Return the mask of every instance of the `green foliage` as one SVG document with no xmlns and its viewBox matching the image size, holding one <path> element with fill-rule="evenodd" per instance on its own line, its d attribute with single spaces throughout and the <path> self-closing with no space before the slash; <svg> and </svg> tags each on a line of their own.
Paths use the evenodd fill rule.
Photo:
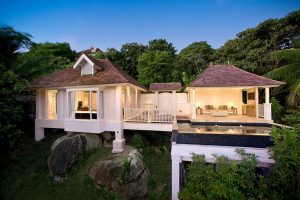
<svg viewBox="0 0 300 200">
<path fill-rule="evenodd" d="M 241 157 L 241 162 L 230 161 L 227 157 L 214 155 L 216 161 L 216 165 L 206 165 L 205 156 L 201 155 L 193 155 L 193 161 L 188 168 L 187 180 L 183 189 L 179 194 L 179 199 L 263 199 L 261 190 L 265 188 L 263 179 L 259 175 L 255 174 L 255 167 L 257 163 L 256 157 L 252 154 L 248 154 L 243 150 L 237 150 L 238 155 Z"/>
<path fill-rule="evenodd" d="M 8 70 L 11 66 L 17 57 L 20 53 L 19 49 L 31 47 L 30 46 L 32 45 L 31 37 L 32 36 L 28 34 L 15 31 L 12 27 L 0 26 L 0 42 L 1 46 L 0 51 L 0 63 L 4 63 L 2 67 L 5 67 L 1 70 Z"/>
<path fill-rule="evenodd" d="M 68 43 L 42 43 L 40 44 L 35 44 L 30 48 L 28 52 L 24 53 L 19 57 L 17 62 L 14 67 L 14 71 L 19 74 L 23 78 L 27 80 L 32 80 L 55 71 L 69 67 L 75 60 L 76 53 L 70 47 Z"/>
<path fill-rule="evenodd" d="M 300 18 L 300 11 L 296 11 L 291 13 L 285 17 L 280 19 L 270 19 L 265 21 L 261 23 L 255 28 L 250 28 L 238 34 L 236 38 L 225 43 L 225 45 L 216 51 L 215 58 L 215 62 L 222 63 L 227 63 L 227 61 L 246 70 L 258 73 L 259 74 L 266 74 L 269 70 L 274 68 L 274 62 L 270 58 L 269 53 L 275 50 L 292 47 L 293 45 L 293 37 L 299 33 L 300 28 L 299 24 Z"/>
<path fill-rule="evenodd" d="M 299 80 L 300 74 L 300 49 L 285 49 L 287 50 L 283 50 L 272 52 L 271 54 L 271 58 L 279 63 L 281 62 L 286 63 L 281 66 L 273 70 L 267 74 L 269 77 L 274 78 L 285 81 L 288 85 L 284 87 L 287 87 L 289 91 L 289 95 L 287 97 L 287 103 L 291 106 L 292 106 L 296 107 L 300 105 L 300 78 Z"/>
<path fill-rule="evenodd" d="M 122 162 L 121 167 L 121 172 L 118 178 L 116 179 L 118 180 L 120 184 L 124 184 L 125 182 L 126 175 L 129 174 L 130 170 L 130 169 L 132 158 L 128 159 L 129 158 L 125 158 Z"/>
<path fill-rule="evenodd" d="M 193 79 L 199 74 L 203 72 L 212 60 L 212 58 L 214 51 L 211 46 L 204 41 L 200 41 L 202 42 L 195 42 L 191 44 L 185 48 L 181 50 L 179 54 L 178 53 L 177 63 L 180 67 L 180 68 L 183 73 L 183 81 L 185 84 L 189 84 L 191 78 Z"/>
<path fill-rule="evenodd" d="M 167 40 L 165 39 L 156 39 L 149 41 L 149 42 L 148 46 L 147 51 L 151 52 L 152 51 L 156 52 L 157 51 L 162 51 L 160 52 L 165 51 L 170 52 L 172 56 L 175 56 L 176 50 L 172 43 L 167 42 Z"/>
<path fill-rule="evenodd" d="M 288 110 L 287 114 L 283 117 L 283 122 L 288 125 L 295 127 L 299 127 L 300 129 L 300 110 L 298 109 L 294 109 L 296 110 Z"/>
<path fill-rule="evenodd" d="M 171 73 L 173 68 L 175 64 L 175 60 L 174 57 L 171 52 L 165 51 L 150 51 L 145 53 L 144 53 L 139 57 L 138 64 L 138 80 L 143 84 L 149 87 L 150 83 L 158 82 L 167 82 L 172 81 L 172 77 L 170 73 Z"/>
<path fill-rule="evenodd" d="M 135 43 L 127 43 L 123 45 L 122 46 L 120 52 L 122 56 L 122 66 L 121 64 L 122 69 L 128 72 L 128 74 L 137 79 L 138 77 L 137 67 L 138 63 L 138 59 L 145 51 L 147 47 L 141 44 Z"/>
<path fill-rule="evenodd" d="M 70 173 L 70 175 L 64 182 L 58 183 L 53 181 L 53 176 L 50 176 L 46 161 L 49 154 L 50 147 L 56 139 L 63 135 L 51 132 L 51 133 L 47 135 L 43 141 L 36 143 L 33 138 L 29 139 L 25 137 L 23 143 L 19 144 L 18 149 L 11 153 L 12 160 L 11 160 L 6 168 L 0 171 L 1 175 L 0 186 L 0 195 L 3 199 L 26 200 L 47 200 L 70 199 L 91 199 L 95 200 L 99 199 L 108 200 L 118 199 L 118 196 L 113 192 L 103 187 L 97 188 L 93 182 L 89 175 L 89 168 L 97 161 L 111 155 L 111 148 L 102 147 L 83 156 L 80 161 L 76 162 Z"/>
<path fill-rule="evenodd" d="M 144 144 L 142 136 L 140 135 L 135 134 L 132 138 L 131 142 L 133 147 L 135 147 L 137 149 L 142 149 L 144 148 Z"/>
<path fill-rule="evenodd" d="M 27 85 L 28 81 L 59 69 L 61 69 L 75 60 L 75 52 L 71 50 L 69 44 L 65 43 L 53 43 L 35 44 L 31 41 L 31 37 L 29 34 L 17 32 L 12 27 L 0 27 L 0 42 L 1 46 L 0 51 L 0 119 L 1 123 L 0 130 L 0 159 L 7 157 L 10 150 L 15 147 L 21 136 L 25 126 L 26 120 L 29 114 L 24 112 L 25 106 L 28 101 L 28 96 L 25 95 L 24 91 Z M 25 52 L 20 52 L 25 49 L 29 47 L 29 51 Z"/>
<path fill-rule="evenodd" d="M 271 98 L 272 108 L 272 116 L 273 120 L 275 120 L 277 122 L 281 122 L 281 121 L 283 114 L 284 110 L 283 106 L 281 106 L 278 100 L 274 97 Z"/>
<path fill-rule="evenodd" d="M 90 54 L 90 56 L 92 56 L 97 59 L 101 59 L 105 58 L 105 53 L 100 52 L 102 53 L 98 52 L 95 54 Z"/>
<path fill-rule="evenodd" d="M 292 130 L 286 129 L 273 129 L 271 134 L 273 138 L 274 142 L 274 146 L 272 149 L 272 157 L 276 162 L 273 167 L 271 176 L 270 187 L 278 193 L 277 195 L 283 199 L 300 199 L 300 138 L 300 128 Z"/>
</svg>

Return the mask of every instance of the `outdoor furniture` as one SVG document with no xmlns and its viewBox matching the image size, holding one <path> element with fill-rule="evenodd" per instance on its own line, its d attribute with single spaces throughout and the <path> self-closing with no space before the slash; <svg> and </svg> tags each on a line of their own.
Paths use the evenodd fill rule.
<svg viewBox="0 0 300 200">
<path fill-rule="evenodd" d="M 216 117 L 224 117 L 228 116 L 228 111 L 226 110 L 214 110 L 211 112 L 211 116 Z"/>
<path fill-rule="evenodd" d="M 232 113 L 233 115 L 237 115 L 237 108 L 232 108 Z"/>
</svg>

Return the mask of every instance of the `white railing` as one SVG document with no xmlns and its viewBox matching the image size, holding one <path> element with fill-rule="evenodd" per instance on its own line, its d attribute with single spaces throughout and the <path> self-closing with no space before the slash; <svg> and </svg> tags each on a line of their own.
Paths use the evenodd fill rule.
<svg viewBox="0 0 300 200">
<path fill-rule="evenodd" d="M 258 104 L 258 116 L 260 117 L 264 117 L 264 105 L 262 104 Z"/>
<path fill-rule="evenodd" d="M 154 123 L 173 123 L 174 119 L 175 121 L 174 112 L 171 110 L 151 109 L 149 108 L 124 108 L 124 121 L 131 122 L 135 122 Z"/>
</svg>

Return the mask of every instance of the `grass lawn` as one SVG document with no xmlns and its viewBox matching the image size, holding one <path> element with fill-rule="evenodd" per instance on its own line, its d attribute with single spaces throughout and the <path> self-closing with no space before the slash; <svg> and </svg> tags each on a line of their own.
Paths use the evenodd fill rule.
<svg viewBox="0 0 300 200">
<path fill-rule="evenodd" d="M 88 174 L 89 168 L 95 161 L 108 156 L 111 154 L 111 148 L 102 147 L 79 158 L 70 173 L 68 179 L 61 183 L 57 183 L 53 181 L 53 177 L 49 175 L 49 171 L 47 165 L 47 158 L 49 154 L 51 145 L 55 139 L 61 136 L 61 134 L 50 134 L 42 141 L 37 143 L 30 139 L 26 140 L 22 146 L 12 154 L 12 160 L 4 170 L 1 181 L 1 193 L 4 199 L 29 200 L 41 199 L 58 200 L 71 199 L 69 200 L 80 199 L 118 199 L 116 194 L 108 191 L 104 188 L 95 188 L 92 181 Z M 145 199 L 171 199 L 171 160 L 169 150 L 166 146 L 160 149 L 149 144 L 144 149 L 144 160 L 150 171 L 149 186 L 149 193 Z"/>
</svg>

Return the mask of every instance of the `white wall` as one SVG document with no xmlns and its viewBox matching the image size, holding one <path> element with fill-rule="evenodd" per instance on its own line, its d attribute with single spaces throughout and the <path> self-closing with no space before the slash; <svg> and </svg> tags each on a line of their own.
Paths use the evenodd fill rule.
<svg viewBox="0 0 300 200">
<path fill-rule="evenodd" d="M 242 90 L 240 89 L 233 89 L 235 88 L 229 89 L 221 88 L 218 88 L 214 89 L 196 89 L 195 92 L 195 103 L 197 108 L 199 106 L 203 108 L 207 105 L 214 105 L 212 106 L 217 107 L 220 105 L 227 105 L 230 107 L 232 106 L 237 108 L 237 110 L 238 114 L 242 114 Z"/>
<path fill-rule="evenodd" d="M 115 104 L 116 100 L 115 98 L 116 92 L 116 88 L 114 87 L 106 87 L 104 91 L 104 101 L 105 107 L 104 105 L 105 111 L 105 116 L 104 114 L 105 120 L 115 120 Z"/>
<path fill-rule="evenodd" d="M 159 93 L 159 104 L 158 109 L 165 110 L 170 110 L 174 109 L 172 107 L 172 101 L 173 103 L 172 97 L 172 93 L 166 92 L 162 92 L 164 93 Z"/>
<path fill-rule="evenodd" d="M 188 115 L 189 113 L 189 105 L 187 101 L 188 100 L 187 93 L 176 93 L 176 105 L 177 103 L 176 115 L 180 116 L 181 115 Z"/>
<path fill-rule="evenodd" d="M 85 62 L 81 68 L 81 75 L 84 75 L 93 74 L 93 67 L 87 62 Z"/>
<path fill-rule="evenodd" d="M 155 108 L 155 95 L 152 93 L 148 93 L 150 94 L 141 94 L 141 107 L 144 108 Z"/>
</svg>

